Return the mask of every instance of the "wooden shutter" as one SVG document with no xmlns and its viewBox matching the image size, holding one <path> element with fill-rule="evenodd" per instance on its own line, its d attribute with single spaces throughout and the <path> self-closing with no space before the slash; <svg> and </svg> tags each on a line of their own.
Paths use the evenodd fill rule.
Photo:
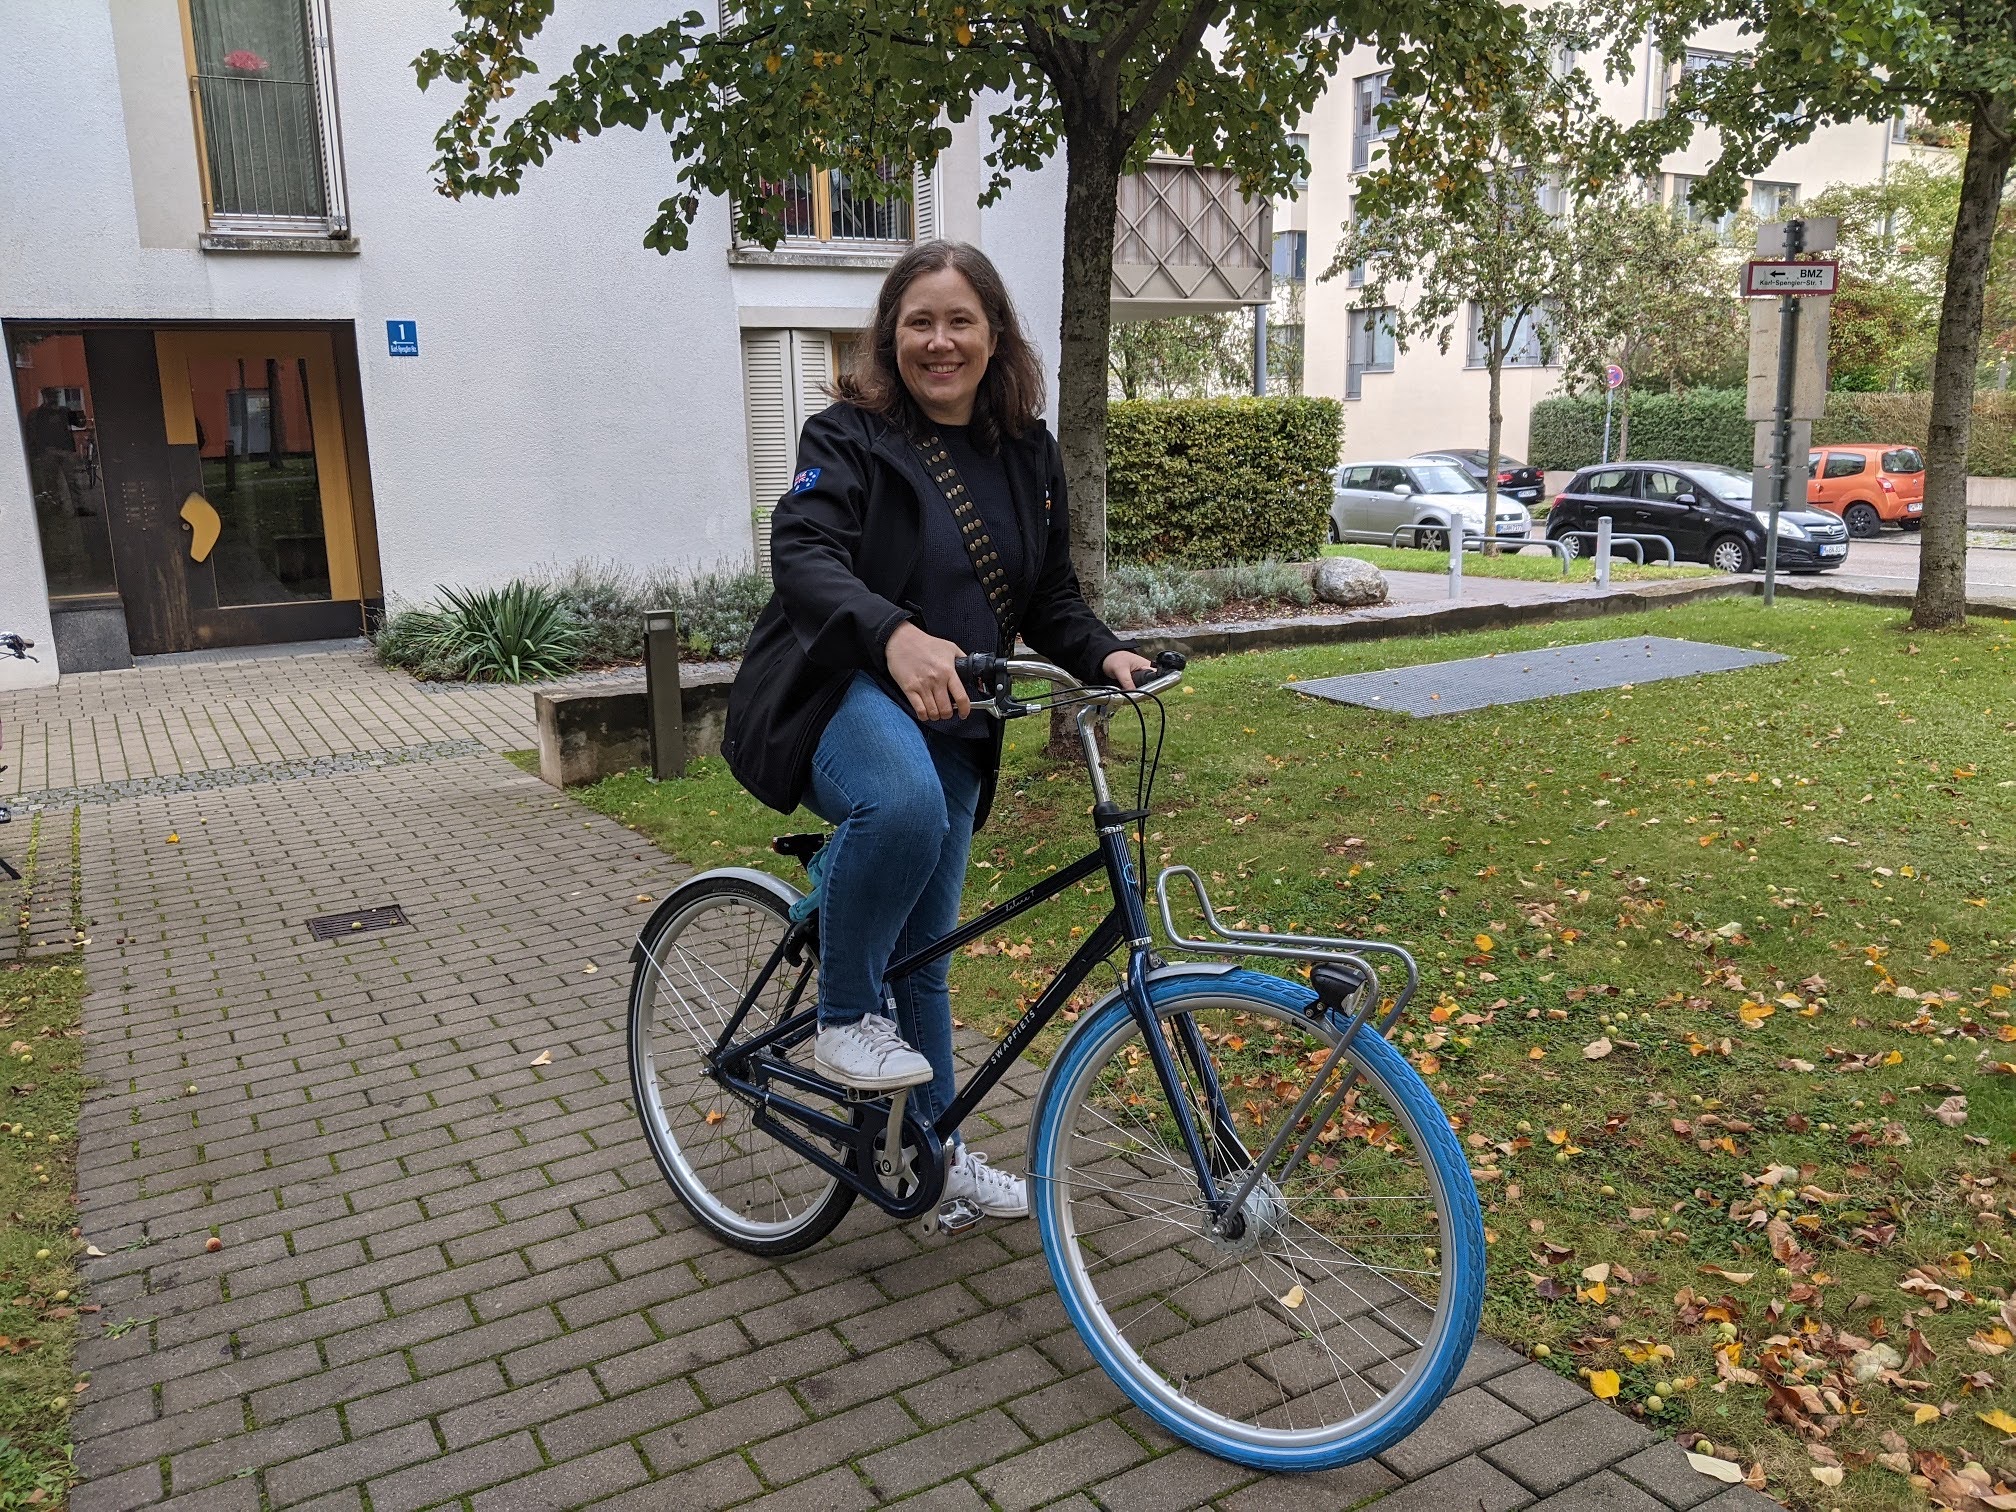
<svg viewBox="0 0 2016 1512">
<path fill-rule="evenodd" d="M 789 357 L 790 332 L 775 330 L 753 330 L 742 333 L 754 553 L 758 570 L 769 572 L 771 512 L 791 483 L 797 436 Z"/>
<path fill-rule="evenodd" d="M 941 236 L 938 208 L 938 166 L 934 164 L 928 168 L 919 165 L 914 171 L 913 240 L 920 243 Z"/>
<path fill-rule="evenodd" d="M 789 333 L 791 340 L 791 355 L 794 383 L 795 435 L 806 419 L 818 413 L 832 402 L 824 391 L 831 382 L 834 374 L 832 343 L 828 333 L 821 331 L 794 331 Z"/>
</svg>

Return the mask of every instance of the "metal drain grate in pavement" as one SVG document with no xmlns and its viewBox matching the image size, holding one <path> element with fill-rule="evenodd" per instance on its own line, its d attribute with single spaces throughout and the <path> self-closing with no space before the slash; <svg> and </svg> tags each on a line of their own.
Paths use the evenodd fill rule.
<svg viewBox="0 0 2016 1512">
<path fill-rule="evenodd" d="M 357 934 L 411 925 L 401 906 L 397 904 L 309 918 L 307 925 L 312 938 L 321 942 Z"/>
<path fill-rule="evenodd" d="M 1287 684 L 1290 690 L 1348 704 L 1427 717 L 1592 690 L 1616 688 L 1782 661 L 1778 654 L 1656 636 L 1646 636 L 1443 662 Z"/>
</svg>

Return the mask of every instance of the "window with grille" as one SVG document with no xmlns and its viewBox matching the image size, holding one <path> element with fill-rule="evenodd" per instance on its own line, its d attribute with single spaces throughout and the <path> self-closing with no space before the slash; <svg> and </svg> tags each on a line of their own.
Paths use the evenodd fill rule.
<svg viewBox="0 0 2016 1512">
<path fill-rule="evenodd" d="M 1707 227 L 1726 240 L 1734 233 L 1738 213 L 1733 209 L 1717 213 L 1707 210 L 1695 202 L 1692 197 L 1693 190 L 1702 180 L 1696 176 L 1674 175 L 1673 207 L 1684 215 L 1688 223 Z"/>
<path fill-rule="evenodd" d="M 829 245 L 891 245 L 931 239 L 937 232 L 935 171 L 915 170 L 912 196 L 879 199 L 859 177 L 839 168 L 805 170 L 766 188 L 783 199 L 784 232 L 787 243 Z M 885 161 L 876 172 L 883 184 L 895 184 L 908 169 Z"/>
<path fill-rule="evenodd" d="M 326 0 L 185 0 L 185 50 L 208 222 L 214 230 L 285 235 L 347 236 L 350 227 L 343 186 Z"/>
</svg>

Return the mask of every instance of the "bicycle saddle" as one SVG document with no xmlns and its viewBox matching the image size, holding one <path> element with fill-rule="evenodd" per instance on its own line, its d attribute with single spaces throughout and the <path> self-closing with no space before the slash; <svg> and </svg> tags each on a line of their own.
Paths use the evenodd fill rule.
<svg viewBox="0 0 2016 1512">
<path fill-rule="evenodd" d="M 1341 961 L 1322 961 L 1312 968 L 1310 981 L 1320 1000 L 1330 1009 L 1340 1009 L 1347 1001 L 1370 985 L 1371 977 L 1365 969 L 1353 963 Z"/>
</svg>

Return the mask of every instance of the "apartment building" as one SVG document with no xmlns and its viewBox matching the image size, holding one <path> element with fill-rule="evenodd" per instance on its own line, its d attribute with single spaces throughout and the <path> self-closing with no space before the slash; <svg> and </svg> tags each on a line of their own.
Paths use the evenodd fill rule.
<svg viewBox="0 0 2016 1512">
<path fill-rule="evenodd" d="M 1019 176 L 1001 201 L 979 209 L 982 109 L 906 201 L 880 203 L 812 164 L 786 188 L 788 236 L 776 250 L 736 244 L 726 202 L 704 204 L 688 251 L 660 257 L 640 237 L 674 180 L 662 138 L 616 131 L 561 153 L 510 198 L 452 203 L 435 193 L 428 167 L 448 94 L 416 89 L 410 60 L 447 37 L 452 13 L 399 0 L 67 0 L 8 6 L 0 75 L 0 324 L 20 422 L 20 444 L 0 439 L 0 625 L 39 641 L 40 663 L 0 662 L 0 688 L 128 663 L 136 654 L 355 635 L 384 604 L 596 557 L 645 567 L 762 558 L 769 510 L 789 485 L 797 429 L 870 312 L 883 273 L 912 241 L 940 234 L 980 244 L 998 262 L 1054 372 L 1059 321 L 1063 164 Z M 1225 175 L 1158 161 L 1124 189 L 1115 307 L 1222 308 L 1267 298 L 1267 215 L 1241 209 Z M 615 0 L 574 19 L 611 39 L 654 23 L 663 7 Z M 564 65 L 578 35 L 548 47 L 548 73 Z"/>
<path fill-rule="evenodd" d="M 1361 297 L 1362 273 L 1324 279 L 1354 211 L 1354 183 L 1381 152 L 1377 106 L 1387 97 L 1388 76 L 1369 47 L 1354 54 L 1302 125 L 1312 163 L 1308 186 L 1292 204 L 1276 206 L 1274 320 L 1299 304 L 1304 392 L 1346 400 L 1344 461 L 1437 448 L 1485 446 L 1488 420 L 1488 384 L 1477 319 L 1469 319 L 1444 354 L 1429 342 L 1402 351 Z M 1750 209 L 1761 219 L 1783 219 L 1807 197 L 1834 183 L 1877 183 L 1901 161 L 1938 159 L 1946 153 L 1920 125 L 1901 121 L 1830 126 L 1785 153 L 1750 185 Z M 1659 112 L 1671 87 L 1685 72 L 1715 66 L 1739 45 L 1732 34 L 1708 34 L 1681 59 L 1666 59 L 1646 45 L 1634 76 L 1600 86 L 1605 109 L 1622 121 L 1644 120 Z M 1526 452 L 1532 405 L 1560 387 L 1561 373 L 1530 329 L 1503 375 L 1504 449 L 1515 456 Z M 1713 160 L 1713 140 L 1703 135 L 1667 160 L 1656 187 L 1663 200 L 1698 219 L 1687 193 Z M 1305 267 L 1308 279 L 1295 291 L 1288 282 Z M 1724 234 L 1733 230 L 1734 214 L 1719 223 Z"/>
</svg>

